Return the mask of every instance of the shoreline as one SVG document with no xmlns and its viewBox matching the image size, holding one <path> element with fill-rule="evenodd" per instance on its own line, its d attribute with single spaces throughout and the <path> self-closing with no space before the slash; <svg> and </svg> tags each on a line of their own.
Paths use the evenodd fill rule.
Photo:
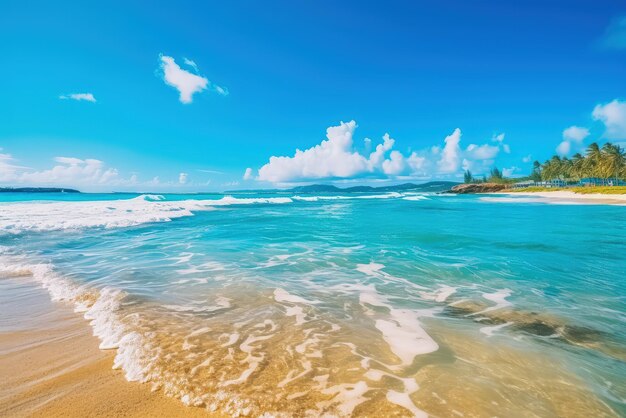
<svg viewBox="0 0 626 418">
<path fill-rule="evenodd" d="M 150 385 L 126 381 L 122 370 L 112 369 L 115 350 L 99 350 L 99 339 L 93 335 L 89 323 L 65 304 L 52 302 L 47 291 L 38 285 L 22 278 L 3 278 L 0 282 L 0 303 L 3 307 L 0 317 L 0 362 L 4 383 L 0 389 L 0 415 L 19 417 L 43 417 L 84 416 L 97 417 L 120 416 L 138 417 L 142 416 L 161 417 L 219 417 L 201 408 L 187 407 L 178 400 L 167 396 L 161 391 L 151 391 Z"/>
<path fill-rule="evenodd" d="M 576 193 L 572 191 L 559 190 L 557 191 L 523 192 L 502 191 L 498 192 L 486 193 L 485 194 L 497 195 L 514 196 L 537 197 L 544 198 L 555 203 L 562 202 L 566 203 L 573 202 L 595 204 L 626 205 L 626 194 L 604 194 L 596 193 L 584 194 Z"/>
</svg>

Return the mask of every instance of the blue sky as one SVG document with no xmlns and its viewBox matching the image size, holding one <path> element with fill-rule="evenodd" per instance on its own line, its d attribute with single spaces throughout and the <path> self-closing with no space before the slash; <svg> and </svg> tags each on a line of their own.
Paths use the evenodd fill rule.
<svg viewBox="0 0 626 418">
<path fill-rule="evenodd" d="M 456 179 L 468 167 L 478 174 L 495 165 L 513 175 L 525 174 L 535 159 L 543 160 L 558 152 L 568 156 L 592 141 L 626 142 L 626 5 L 623 1 L 479 1 L 293 2 L 172 2 L 156 7 L 150 2 L 109 2 L 97 5 L 74 1 L 5 1 L 0 14 L 0 49 L 3 59 L 0 81 L 0 185 L 70 185 L 85 190 L 215 190 L 268 187 L 308 182 L 370 183 Z"/>
</svg>

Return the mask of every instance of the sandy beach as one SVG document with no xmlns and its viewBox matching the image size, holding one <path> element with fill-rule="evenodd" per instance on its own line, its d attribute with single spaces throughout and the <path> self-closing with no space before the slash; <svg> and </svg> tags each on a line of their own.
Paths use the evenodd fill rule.
<svg viewBox="0 0 626 418">
<path fill-rule="evenodd" d="M 3 308 L 0 314 L 0 379 L 4 382 L 0 387 L 0 416 L 23 417 L 94 417 L 115 416 L 138 417 L 142 416 L 161 417 L 211 417 L 220 415 L 210 414 L 203 409 L 184 406 L 180 401 L 165 396 L 161 391 L 152 392 L 149 385 L 127 382 L 121 371 L 112 369 L 114 352 L 98 350 L 99 340 L 92 336 L 92 329 L 82 317 L 74 313 L 67 305 L 51 302 L 48 293 L 43 289 L 22 279 L 3 278 L 0 282 L 0 304 Z"/>
<path fill-rule="evenodd" d="M 555 202 L 576 203 L 603 204 L 607 204 L 626 205 L 626 194 L 601 194 L 597 193 L 593 194 L 581 194 L 570 191 L 564 191 L 531 192 L 504 192 L 492 193 L 494 194 L 512 196 L 518 196 L 537 197 L 549 199 Z"/>
</svg>

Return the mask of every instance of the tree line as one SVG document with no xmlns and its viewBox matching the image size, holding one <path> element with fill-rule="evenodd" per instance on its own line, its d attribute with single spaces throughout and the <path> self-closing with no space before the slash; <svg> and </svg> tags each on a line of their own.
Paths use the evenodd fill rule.
<svg viewBox="0 0 626 418">
<path fill-rule="evenodd" d="M 606 184 L 613 180 L 626 180 L 626 151 L 620 146 L 607 142 L 601 147 L 596 143 L 589 144 L 584 155 L 577 153 L 570 158 L 555 155 L 543 163 L 535 160 L 530 176 L 515 179 L 515 181 L 533 180 L 538 182 L 555 180 L 572 181 L 579 181 L 586 178 L 594 179 L 594 183 Z M 511 182 L 511 179 L 505 179 L 499 169 L 493 168 L 488 177 L 484 175 L 482 179 L 473 177 L 472 173 L 468 170 L 464 174 L 465 183 L 486 182 Z"/>
</svg>

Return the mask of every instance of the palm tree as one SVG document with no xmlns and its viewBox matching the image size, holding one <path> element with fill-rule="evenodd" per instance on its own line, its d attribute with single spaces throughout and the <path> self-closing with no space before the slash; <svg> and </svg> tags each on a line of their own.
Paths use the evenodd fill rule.
<svg viewBox="0 0 626 418">
<path fill-rule="evenodd" d="M 585 176 L 585 166 L 584 168 L 585 159 L 580 153 L 576 153 L 572 158 L 572 176 L 579 181 Z"/>
<path fill-rule="evenodd" d="M 542 180 L 541 173 L 542 167 L 540 162 L 538 161 L 534 161 L 533 166 L 533 170 L 531 175 L 531 179 L 536 182 L 538 182 Z"/>
<path fill-rule="evenodd" d="M 564 180 L 571 178 L 573 174 L 573 164 L 572 160 L 568 159 L 567 157 L 563 157 L 561 161 L 559 177 Z"/>
<path fill-rule="evenodd" d="M 602 166 L 603 178 L 608 178 L 613 177 L 617 181 L 621 171 L 626 163 L 626 155 L 623 149 L 619 146 L 607 142 L 602 146 L 603 161 Z"/>
<path fill-rule="evenodd" d="M 602 177 L 601 171 L 602 153 L 598 144 L 594 142 L 588 146 L 586 153 L 585 164 L 585 171 L 592 177 Z M 596 183 L 594 179 L 594 185 Z"/>
</svg>

